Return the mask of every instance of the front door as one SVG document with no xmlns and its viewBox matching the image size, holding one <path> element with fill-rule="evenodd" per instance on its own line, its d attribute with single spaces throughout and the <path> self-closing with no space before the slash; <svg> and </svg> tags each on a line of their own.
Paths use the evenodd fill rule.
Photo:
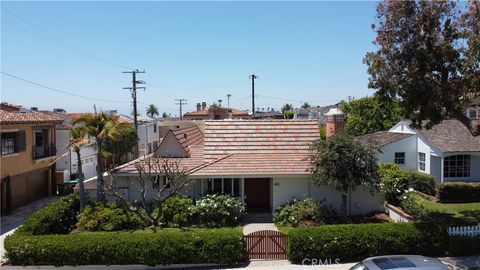
<svg viewBox="0 0 480 270">
<path fill-rule="evenodd" d="M 270 178 L 244 178 L 245 197 L 245 201 L 247 209 L 247 212 L 251 213 L 254 212 L 271 212 L 270 203 Z"/>
</svg>

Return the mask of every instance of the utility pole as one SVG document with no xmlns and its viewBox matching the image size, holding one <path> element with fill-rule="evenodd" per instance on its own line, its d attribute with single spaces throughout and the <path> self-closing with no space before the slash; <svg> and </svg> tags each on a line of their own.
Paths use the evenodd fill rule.
<svg viewBox="0 0 480 270">
<path fill-rule="evenodd" d="M 137 84 L 145 84 L 145 82 L 140 80 L 136 80 L 136 74 L 139 73 L 145 73 L 145 71 L 139 71 L 138 69 L 131 71 L 124 71 L 121 73 L 131 73 L 132 75 L 132 87 L 125 87 L 122 89 L 127 89 L 131 91 L 131 93 L 133 101 L 133 109 L 134 125 L 137 136 L 138 136 L 138 130 L 137 113 L 138 115 L 137 108 L 137 89 L 141 89 L 145 90 L 145 87 L 138 87 Z M 138 141 L 135 145 L 135 158 L 138 158 L 139 149 L 138 145 Z"/>
<path fill-rule="evenodd" d="M 232 95 L 231 94 L 227 94 L 227 109 L 229 110 L 230 109 L 229 102 L 230 98 Z"/>
<path fill-rule="evenodd" d="M 257 76 L 253 74 L 248 77 L 251 78 L 252 95 L 252 114 L 255 113 L 255 94 L 254 92 L 255 80 L 257 77 Z"/>
<path fill-rule="evenodd" d="M 180 98 L 182 99 L 176 99 L 174 100 L 178 102 L 174 104 L 177 105 L 179 105 L 180 116 L 180 120 L 183 120 L 182 107 L 182 106 L 187 104 L 187 99 L 186 99 Z"/>
</svg>

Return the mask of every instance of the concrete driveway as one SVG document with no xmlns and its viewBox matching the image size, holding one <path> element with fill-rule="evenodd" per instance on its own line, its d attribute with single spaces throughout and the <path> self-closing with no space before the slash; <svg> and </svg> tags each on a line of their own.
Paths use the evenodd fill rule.
<svg viewBox="0 0 480 270">
<path fill-rule="evenodd" d="M 1 224 L 0 229 L 1 233 L 0 238 L 0 262 L 4 262 L 4 252 L 5 254 L 4 245 L 4 241 L 5 237 L 13 233 L 15 229 L 21 226 L 30 215 L 42 208 L 48 204 L 60 198 L 56 196 L 51 196 L 49 197 L 45 197 L 41 199 L 35 201 L 24 206 L 18 208 L 12 211 L 9 215 L 5 215 L 1 216 Z"/>
</svg>

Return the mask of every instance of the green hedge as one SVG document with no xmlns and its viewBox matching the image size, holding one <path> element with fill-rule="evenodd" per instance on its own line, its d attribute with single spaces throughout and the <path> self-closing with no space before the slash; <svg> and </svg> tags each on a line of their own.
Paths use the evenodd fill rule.
<svg viewBox="0 0 480 270">
<path fill-rule="evenodd" d="M 439 184 L 439 192 L 438 196 L 440 201 L 446 203 L 461 203 L 476 202 L 480 202 L 480 183 L 453 182 L 448 183 Z"/>
<path fill-rule="evenodd" d="M 359 224 L 337 225 L 327 225 L 318 227 L 302 228 L 296 228 L 289 231 L 288 238 L 289 242 L 288 249 L 288 257 L 292 262 L 300 263 L 305 259 L 338 259 L 343 262 L 361 260 L 367 257 L 391 254 L 420 254 L 430 256 L 437 256 L 444 255 L 447 243 L 447 238 L 446 229 L 435 224 L 415 223 L 385 223 L 383 224 Z"/>
<path fill-rule="evenodd" d="M 54 202 L 43 208 L 32 215 L 25 222 L 16 232 L 21 233 L 36 235 L 53 234 L 67 234 L 74 229 L 77 222 L 77 217 L 80 208 L 79 193 L 73 193 Z"/>
<path fill-rule="evenodd" d="M 136 264 L 157 265 L 199 263 L 233 264 L 243 260 L 244 256 L 244 247 L 242 231 L 238 229 L 209 229 L 211 230 L 174 231 L 170 230 L 153 232 L 105 232 L 81 233 L 66 235 L 45 235 L 35 236 L 15 233 L 5 239 L 6 256 L 12 265 L 89 265 Z"/>
</svg>

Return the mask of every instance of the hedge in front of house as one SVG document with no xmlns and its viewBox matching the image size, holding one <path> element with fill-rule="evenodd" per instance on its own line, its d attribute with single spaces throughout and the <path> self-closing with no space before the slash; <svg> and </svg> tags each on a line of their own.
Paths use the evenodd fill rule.
<svg viewBox="0 0 480 270">
<path fill-rule="evenodd" d="M 446 203 L 461 203 L 476 202 L 480 202 L 480 183 L 455 182 L 448 183 L 444 183 L 439 185 L 439 191 L 438 195 L 441 202 Z"/>
<path fill-rule="evenodd" d="M 289 231 L 288 238 L 289 243 L 288 248 L 288 256 L 289 260 L 296 263 L 300 263 L 305 259 L 319 259 L 324 260 L 329 259 L 333 260 L 338 259 L 342 262 L 361 260 L 373 256 L 392 254 L 420 254 L 430 256 L 444 255 L 447 243 L 447 236 L 445 228 L 434 224 L 416 223 L 383 223 L 381 224 L 356 224 L 328 225 L 316 227 L 302 228 L 296 228 Z"/>
<path fill-rule="evenodd" d="M 21 227 L 16 232 L 21 233 L 36 235 L 53 234 L 67 234 L 74 229 L 77 222 L 77 218 L 80 208 L 79 193 L 73 193 L 54 202 L 41 209 L 29 217 Z"/>
<path fill-rule="evenodd" d="M 161 265 L 176 264 L 203 263 L 232 264 L 244 260 L 244 244 L 241 229 L 234 229 L 218 229 L 185 231 L 177 230 L 169 230 L 153 232 L 105 232 L 81 233 L 66 235 L 41 235 L 35 236 L 16 233 L 6 238 L 5 243 L 6 256 L 11 264 L 16 265 L 109 265 L 116 264 L 120 265 L 129 264 Z"/>
</svg>

